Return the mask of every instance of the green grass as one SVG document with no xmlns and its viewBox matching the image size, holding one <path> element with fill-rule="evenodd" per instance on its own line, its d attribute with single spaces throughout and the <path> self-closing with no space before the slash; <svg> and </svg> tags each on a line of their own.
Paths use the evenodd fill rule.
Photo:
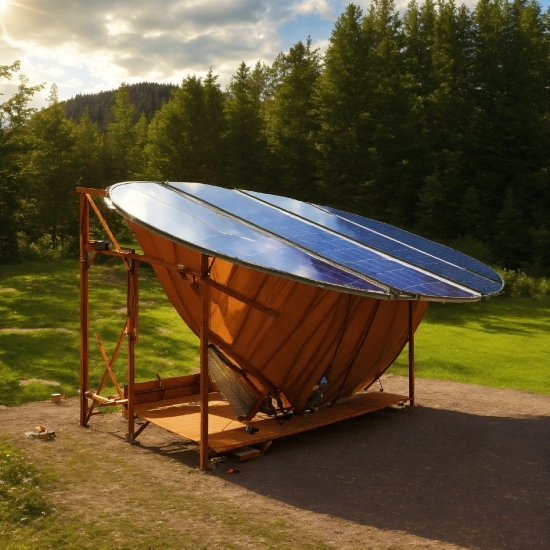
<svg viewBox="0 0 550 550">
<path fill-rule="evenodd" d="M 0 405 L 12 405 L 49 398 L 51 393 L 66 393 L 69 397 L 77 395 L 79 380 L 79 282 L 78 261 L 68 260 L 54 263 L 35 262 L 0 266 Z M 136 349 L 136 380 L 154 379 L 156 372 L 165 377 L 187 374 L 198 366 L 198 340 L 184 324 L 169 303 L 152 270 L 146 266 L 140 270 L 140 341 Z M 98 331 L 110 357 L 125 323 L 126 275 L 122 263 L 115 257 L 94 266 L 90 270 L 90 387 L 97 385 L 103 373 L 104 367 L 93 333 Z M 126 342 L 115 364 L 115 373 L 120 382 L 126 381 Z M 59 386 L 49 385 L 39 381 L 21 385 L 21 381 L 34 379 L 55 382 Z M 115 390 L 107 387 L 107 392 Z"/>
<path fill-rule="evenodd" d="M 471 304 L 431 304 L 415 338 L 415 374 L 420 377 L 449 380 L 495 387 L 520 389 L 550 395 L 550 297 L 536 298 L 506 298 L 500 297 L 493 300 Z M 388 372 L 407 375 L 407 347 Z"/>
<path fill-rule="evenodd" d="M 38 473 L 33 465 L 15 448 L 4 441 L 0 440 L 0 525 L 5 526 L 33 522 L 49 514 L 51 510 L 50 504 L 43 494 Z"/>
<path fill-rule="evenodd" d="M 266 522 L 264 514 L 254 515 L 243 514 L 240 507 L 222 494 L 198 491 L 196 486 L 204 484 L 197 470 L 175 465 L 183 479 L 176 482 L 171 478 L 154 481 L 154 486 L 134 482 L 152 476 L 147 467 L 135 462 L 131 453 L 123 457 L 89 452 L 90 448 L 75 439 L 68 448 L 48 442 L 37 460 L 43 467 L 40 472 L 12 442 L 3 437 L 0 441 L 0 548 L 7 550 L 31 550 L 51 548 L 114 550 L 197 550 L 201 549 L 234 550 L 245 547 L 278 550 L 330 550 L 334 547 L 296 528 L 283 512 L 272 517 L 277 521 Z M 68 453 L 63 460 L 57 460 L 54 455 L 61 452 Z M 72 495 L 76 490 L 80 497 Z"/>
<path fill-rule="evenodd" d="M 500 298 L 475 304 L 431 304 L 416 337 L 416 376 L 519 389 L 550 394 L 550 297 L 537 298 Z M 69 397 L 77 395 L 79 370 L 79 277 L 77 260 L 68 260 L 54 263 L 33 262 L 0 266 L 0 405 L 12 405 L 49 398 L 51 393 L 66 393 Z M 198 366 L 198 340 L 184 324 L 169 303 L 152 270 L 144 265 L 140 272 L 140 342 L 136 348 L 136 380 L 154 379 L 156 372 L 165 377 L 187 374 Z M 109 258 L 90 269 L 90 311 L 91 331 L 98 331 L 110 357 L 125 321 L 125 272 L 121 262 L 115 258 Z M 90 387 L 96 387 L 103 372 L 103 364 L 92 332 L 90 338 Z M 115 365 L 115 372 L 120 382 L 126 381 L 126 358 L 124 346 Z M 389 372 L 407 374 L 406 349 Z M 21 386 L 21 380 L 39 380 Z M 58 386 L 48 385 L 42 381 L 57 382 Z M 105 393 L 114 392 L 114 388 L 107 388 Z"/>
</svg>

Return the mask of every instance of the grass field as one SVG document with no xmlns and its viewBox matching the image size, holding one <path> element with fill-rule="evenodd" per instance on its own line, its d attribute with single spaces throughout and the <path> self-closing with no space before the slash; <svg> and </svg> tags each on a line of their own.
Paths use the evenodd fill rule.
<svg viewBox="0 0 550 550">
<path fill-rule="evenodd" d="M 416 375 L 422 377 L 472 383 L 494 387 L 526 390 L 550 395 L 550 298 L 499 298 L 473 304 L 431 304 L 423 321 L 416 333 L 415 341 Z M 407 347 L 388 372 L 407 375 Z"/>
<path fill-rule="evenodd" d="M 106 548 L 150 550 L 156 548 L 222 548 L 259 547 L 277 550 L 306 550 L 335 548 L 295 525 L 292 515 L 243 515 L 239 504 L 227 499 L 219 484 L 211 483 L 195 467 L 186 469 L 167 455 L 166 468 L 178 467 L 187 474 L 176 482 L 164 477 L 154 482 L 149 461 L 140 466 L 132 452 L 125 457 L 85 452 L 82 439 L 64 433 L 65 446 L 44 444 L 44 456 L 35 456 L 37 468 L 19 448 L 21 442 L 0 433 L 0 546 L 9 550 L 32 550 L 36 548 Z M 419 377 L 443 379 L 550 394 L 550 297 L 542 298 L 502 298 L 471 305 L 431 305 L 416 335 L 416 372 Z M 77 395 L 79 367 L 79 284 L 77 261 L 65 261 L 57 263 L 27 263 L 0 267 L 0 405 L 13 405 L 48 398 L 53 392 Z M 142 380 L 191 372 L 198 367 L 198 342 L 171 307 L 151 270 L 145 267 L 140 273 L 140 344 L 136 351 L 137 378 Z M 125 319 L 125 271 L 117 262 L 110 261 L 91 268 L 91 328 L 99 332 L 110 355 Z M 91 339 L 91 383 L 95 386 L 104 370 L 98 348 Z M 389 371 L 397 374 L 407 374 L 407 348 Z M 118 493 L 122 478 L 128 477 L 132 486 L 132 498 Z M 104 510 L 101 498 L 116 499 L 121 513 L 113 515 L 111 507 Z M 123 349 L 114 372 L 125 381 L 125 355 Z M 133 483 L 148 478 L 153 485 Z M 63 494 L 68 500 L 54 498 L 51 494 Z M 93 511 L 87 518 L 82 509 Z M 128 505 L 135 513 L 126 514 Z"/>
<path fill-rule="evenodd" d="M 77 395 L 79 371 L 79 277 L 77 261 L 64 261 L 57 263 L 26 263 L 0 267 L 0 404 L 11 405 L 48 398 L 51 393 L 66 393 L 68 397 Z M 198 340 L 187 328 L 169 303 L 152 270 L 144 266 L 140 271 L 140 343 L 136 351 L 136 380 L 153 379 L 158 372 L 164 377 L 186 374 L 198 366 Z M 109 257 L 108 262 L 93 266 L 90 271 L 90 329 L 99 333 L 110 357 L 125 322 L 126 275 L 121 261 Z M 94 337 L 90 337 L 90 380 L 92 387 L 97 385 L 105 369 Z M 118 380 L 125 381 L 126 359 L 123 346 L 114 369 Z"/>
<path fill-rule="evenodd" d="M 475 304 L 432 304 L 417 333 L 416 342 L 416 376 L 519 389 L 550 394 L 550 297 L 540 298 L 500 298 Z M 0 266 L 0 405 L 12 405 L 48 398 L 51 393 L 65 393 L 69 396 L 76 395 L 78 387 L 79 359 L 79 280 L 77 260 L 54 263 L 27 263 Z M 153 379 L 157 372 L 166 377 L 189 373 L 198 367 L 198 342 L 170 305 L 152 270 L 145 266 L 140 272 L 140 343 L 136 351 L 136 379 L 141 380 Z M 107 262 L 93 266 L 90 272 L 90 317 L 92 329 L 100 334 L 110 356 L 125 320 L 125 272 L 120 261 L 111 257 Z M 91 338 L 91 384 L 95 387 L 103 371 L 103 364 L 94 338 Z M 406 349 L 389 372 L 407 374 Z M 125 357 L 123 349 L 115 366 L 115 374 L 125 381 Z"/>
</svg>

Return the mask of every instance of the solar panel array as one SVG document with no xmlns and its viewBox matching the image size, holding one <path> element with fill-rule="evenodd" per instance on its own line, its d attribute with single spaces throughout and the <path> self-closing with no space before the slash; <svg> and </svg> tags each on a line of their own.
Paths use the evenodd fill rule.
<svg viewBox="0 0 550 550">
<path fill-rule="evenodd" d="M 137 223 L 172 240 L 199 251 L 257 269 L 310 284 L 324 285 L 338 290 L 382 297 L 469 301 L 498 292 L 503 286 L 498 274 L 483 264 L 456 251 L 394 227 L 359 216 L 282 197 L 253 192 L 231 190 L 197 183 L 169 182 L 163 184 L 152 182 L 126 182 L 110 187 L 110 199 L 120 212 Z"/>
</svg>

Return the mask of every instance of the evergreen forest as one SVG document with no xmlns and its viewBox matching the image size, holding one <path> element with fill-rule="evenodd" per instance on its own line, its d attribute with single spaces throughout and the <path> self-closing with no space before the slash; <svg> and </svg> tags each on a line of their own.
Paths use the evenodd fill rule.
<svg viewBox="0 0 550 550">
<path fill-rule="evenodd" d="M 53 254 L 77 254 L 78 206 L 77 186 L 104 188 L 116 182 L 137 179 L 192 181 L 277 194 L 335 207 L 387 222 L 456 248 L 495 266 L 542 276 L 550 276 L 550 17 L 535 0 L 480 0 L 472 9 L 449 0 L 411 1 L 406 9 L 398 12 L 392 0 L 374 0 L 366 11 L 351 3 L 335 22 L 326 52 L 321 54 L 306 37 L 268 63 L 240 64 L 225 88 L 211 69 L 205 78 L 190 75 L 177 87 L 141 84 L 138 88 L 123 85 L 114 93 L 92 99 L 83 95 L 61 104 L 53 84 L 46 109 L 32 109 L 32 96 L 42 88 L 21 76 L 19 62 L 0 67 L 0 79 L 20 78 L 17 92 L 0 104 L 0 262 L 16 261 L 37 250 Z"/>
</svg>

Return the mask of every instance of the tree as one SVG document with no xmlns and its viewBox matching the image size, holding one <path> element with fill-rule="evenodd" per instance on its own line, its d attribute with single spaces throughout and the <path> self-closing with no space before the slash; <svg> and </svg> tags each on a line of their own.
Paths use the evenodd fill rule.
<svg viewBox="0 0 550 550">
<path fill-rule="evenodd" d="M 367 48 L 361 26 L 363 12 L 357 5 L 349 4 L 344 12 L 336 21 L 325 56 L 324 70 L 318 81 L 315 97 L 315 108 L 319 123 L 319 130 L 316 136 L 316 147 L 319 153 L 317 171 L 322 199 L 335 206 L 356 210 L 361 207 L 357 204 L 361 195 L 361 186 L 367 183 L 366 176 L 369 152 L 362 147 L 363 122 L 368 117 L 365 92 L 367 86 L 366 77 Z"/>
<path fill-rule="evenodd" d="M 28 221 L 26 229 L 34 239 L 48 233 L 51 237 L 52 243 L 55 248 L 68 237 L 75 237 L 78 231 L 78 199 L 74 190 L 78 182 L 78 167 L 75 161 L 75 149 L 76 141 L 74 124 L 65 118 L 63 109 L 58 100 L 57 87 L 53 84 L 48 100 L 49 106 L 35 114 L 28 124 L 26 138 L 30 148 L 22 173 L 25 179 L 25 192 L 24 196 Z"/>
<path fill-rule="evenodd" d="M 316 151 L 313 137 L 318 130 L 317 118 L 314 112 L 314 89 L 321 72 L 321 60 L 318 50 L 311 48 L 311 40 L 309 37 L 305 44 L 299 42 L 290 48 L 288 54 L 279 53 L 271 69 L 273 76 L 273 99 L 268 109 L 267 128 L 270 145 L 273 151 L 277 168 L 277 191 L 285 195 L 304 200 L 316 201 L 315 171 Z"/>
<path fill-rule="evenodd" d="M 130 101 L 127 86 L 123 83 L 115 95 L 115 102 L 111 109 L 112 121 L 108 124 L 105 137 L 106 153 L 108 168 L 107 172 L 109 184 L 138 177 L 144 172 L 144 150 L 143 127 L 147 122 L 143 119 L 134 125 L 133 118 L 134 108 Z"/>
<path fill-rule="evenodd" d="M 29 119 L 36 110 L 28 105 L 35 93 L 43 88 L 43 85 L 28 86 L 28 79 L 20 75 L 20 83 L 16 92 L 6 101 L 0 104 L 0 262 L 12 260 L 17 257 L 18 251 L 17 233 L 21 230 L 21 220 L 22 180 L 20 176 L 21 157 L 25 154 L 26 144 L 23 138 L 24 130 Z M 11 79 L 15 73 L 20 70 L 20 63 L 17 61 L 11 65 L 0 65 L 0 78 Z"/>
<path fill-rule="evenodd" d="M 203 84 L 202 78 L 188 76 L 182 83 L 181 87 L 174 92 L 171 100 L 158 111 L 151 123 L 146 150 L 148 158 L 148 173 L 152 178 L 179 181 L 195 181 L 207 183 L 216 183 L 220 182 L 221 162 L 221 143 L 224 124 L 223 117 L 223 96 L 216 78 L 210 70 Z"/>
<path fill-rule="evenodd" d="M 254 190 L 266 190 L 268 186 L 267 177 L 267 169 L 269 161 L 262 102 L 267 89 L 267 80 L 264 68 L 257 64 L 253 72 L 243 61 L 239 67 L 236 74 L 231 79 L 227 92 L 225 104 L 226 127 L 225 140 L 225 184 L 229 187 L 244 188 Z"/>
<path fill-rule="evenodd" d="M 74 159 L 78 176 L 78 185 L 82 187 L 91 188 L 103 188 L 107 186 L 104 171 L 102 164 L 103 158 L 103 142 L 96 122 L 93 122 L 87 109 L 86 108 L 79 122 L 75 125 L 74 130 L 75 145 L 74 150 Z"/>
</svg>

